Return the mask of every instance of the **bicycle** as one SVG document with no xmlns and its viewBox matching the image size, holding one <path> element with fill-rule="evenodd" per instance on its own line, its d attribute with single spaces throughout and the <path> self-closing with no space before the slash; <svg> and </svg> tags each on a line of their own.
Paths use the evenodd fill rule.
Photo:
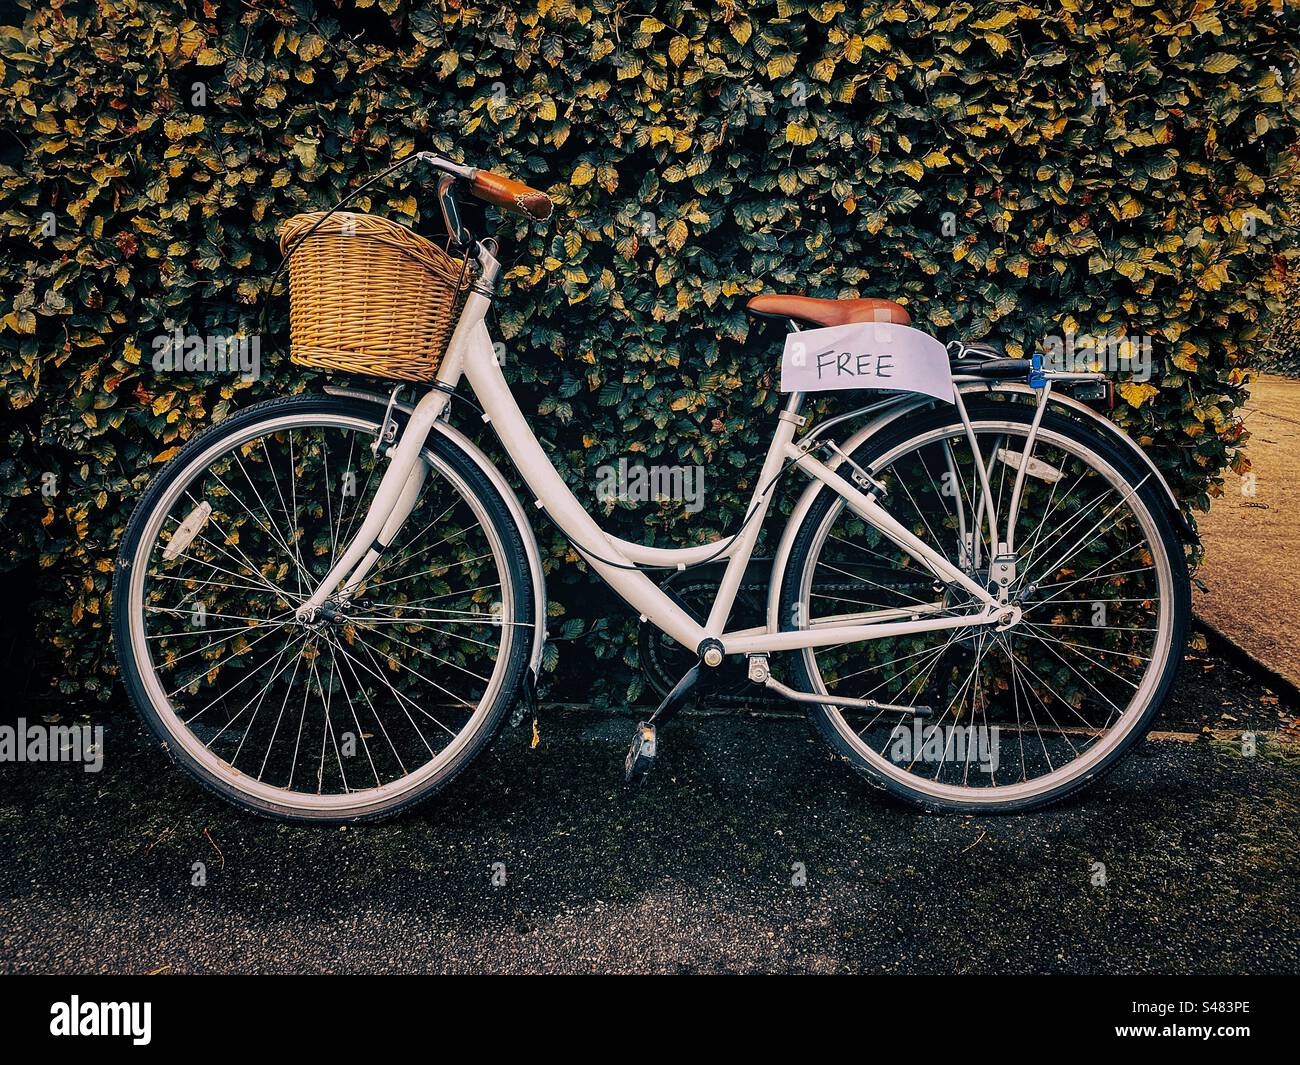
<svg viewBox="0 0 1300 1065">
<path fill-rule="evenodd" d="M 802 705 L 831 749 L 875 785 L 924 809 L 1006 813 L 1054 802 L 1103 776 L 1147 730 L 1174 682 L 1188 632 L 1189 584 L 1183 544 L 1192 534 L 1167 483 L 1140 447 L 1085 400 L 1110 391 L 1101 373 L 1067 373 L 956 341 L 944 352 L 951 397 L 887 389 L 856 410 L 809 426 L 802 391 L 788 392 L 740 528 L 712 543 L 669 549 L 631 542 L 604 531 L 561 478 L 513 398 L 485 321 L 500 270 L 495 239 L 474 240 L 459 221 L 457 190 L 536 221 L 550 215 L 548 196 L 508 178 L 418 152 L 436 173 L 448 241 L 472 267 L 431 385 L 415 402 L 355 387 L 269 400 L 235 414 L 192 439 L 154 478 L 136 508 L 121 546 L 113 590 L 113 633 L 124 684 L 142 717 L 176 762 L 204 785 L 246 809 L 285 819 L 328 823 L 386 818 L 442 788 L 491 743 L 518 699 L 534 707 L 548 610 L 541 558 L 525 509 L 502 474 L 450 419 L 463 380 L 539 508 L 623 601 L 685 650 L 693 664 L 634 735 L 624 772 L 638 780 L 653 763 L 660 727 L 726 659 L 740 655 L 754 689 Z M 890 300 L 764 295 L 749 300 L 750 312 L 788 323 L 791 339 L 863 324 L 913 335 L 907 310 Z M 732 631 L 728 621 L 778 482 L 795 469 L 809 480 L 777 542 L 762 625 Z M 722 570 L 708 611 L 687 609 L 648 575 L 711 565 Z M 789 670 L 778 680 L 771 659 L 784 655 Z"/>
</svg>

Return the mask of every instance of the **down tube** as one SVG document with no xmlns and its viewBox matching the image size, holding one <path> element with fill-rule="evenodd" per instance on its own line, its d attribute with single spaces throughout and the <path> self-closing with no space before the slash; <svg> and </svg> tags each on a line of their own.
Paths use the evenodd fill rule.
<svg viewBox="0 0 1300 1065">
<path fill-rule="evenodd" d="M 468 337 L 463 353 L 463 370 L 496 433 L 522 477 L 548 515 L 575 543 L 591 545 L 604 556 L 625 564 L 626 560 L 577 500 L 550 461 L 525 420 L 494 357 L 494 353 L 487 327 L 480 322 Z M 694 652 L 706 638 L 705 630 L 666 596 L 646 575 L 635 570 L 617 568 L 585 555 L 590 565 L 621 597 L 663 631 Z"/>
</svg>

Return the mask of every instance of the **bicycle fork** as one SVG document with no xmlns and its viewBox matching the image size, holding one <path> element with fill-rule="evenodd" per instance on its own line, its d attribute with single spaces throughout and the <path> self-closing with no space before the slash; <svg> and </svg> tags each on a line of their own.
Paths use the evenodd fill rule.
<svg viewBox="0 0 1300 1065">
<path fill-rule="evenodd" d="M 422 452 L 427 435 L 450 401 L 450 395 L 436 388 L 423 396 L 412 410 L 404 430 L 395 442 L 387 442 L 385 429 L 381 428 L 376 447 L 386 455 L 389 463 L 366 515 L 351 542 L 325 578 L 295 612 L 296 621 L 309 624 L 315 621 L 329 600 L 336 595 L 347 598 L 358 587 L 393 540 L 416 506 L 430 470 Z"/>
</svg>

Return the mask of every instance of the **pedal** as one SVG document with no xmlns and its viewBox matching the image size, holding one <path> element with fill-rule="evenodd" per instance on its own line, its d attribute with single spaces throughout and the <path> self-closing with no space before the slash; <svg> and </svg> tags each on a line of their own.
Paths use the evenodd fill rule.
<svg viewBox="0 0 1300 1065">
<path fill-rule="evenodd" d="M 642 783 L 654 763 L 657 751 L 657 738 L 655 725 L 644 721 L 638 723 L 632 742 L 625 761 L 625 783 Z"/>
</svg>

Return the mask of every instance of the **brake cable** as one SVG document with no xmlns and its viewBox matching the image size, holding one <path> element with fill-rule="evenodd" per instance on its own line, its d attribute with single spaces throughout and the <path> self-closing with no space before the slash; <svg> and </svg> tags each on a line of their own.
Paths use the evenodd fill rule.
<svg viewBox="0 0 1300 1065">
<path fill-rule="evenodd" d="M 566 541 L 576 550 L 587 558 L 616 569 L 642 572 L 685 571 L 709 564 L 726 554 L 754 518 L 766 508 L 755 506 L 749 512 L 737 530 L 712 554 L 696 562 L 662 565 L 623 563 L 605 558 L 577 543 L 548 512 L 548 516 Z M 761 499 L 795 466 L 795 462 L 788 462 L 773 476 L 758 495 Z M 544 505 L 541 510 L 546 513 Z"/>
<path fill-rule="evenodd" d="M 284 254 L 263 297 L 258 328 L 259 334 L 264 331 L 270 298 L 280 275 L 294 253 L 324 222 L 370 187 L 404 166 L 423 159 L 422 153 L 417 153 L 397 162 L 363 183 L 341 199 L 315 222 L 310 229 L 294 242 Z M 588 559 L 616 569 L 645 572 L 666 571 L 683 571 L 704 566 L 723 556 L 734 544 L 762 508 L 754 507 L 742 522 L 739 528 L 712 554 L 696 562 L 671 565 L 642 565 L 624 563 L 605 558 L 579 544 L 552 518 L 552 522 L 570 546 Z M 769 481 L 759 494 L 760 498 L 768 493 L 795 465 L 788 462 Z M 477 405 L 466 397 L 445 386 L 434 384 L 435 388 L 478 409 Z M 462 265 L 461 280 L 468 260 L 467 255 Z"/>
</svg>

